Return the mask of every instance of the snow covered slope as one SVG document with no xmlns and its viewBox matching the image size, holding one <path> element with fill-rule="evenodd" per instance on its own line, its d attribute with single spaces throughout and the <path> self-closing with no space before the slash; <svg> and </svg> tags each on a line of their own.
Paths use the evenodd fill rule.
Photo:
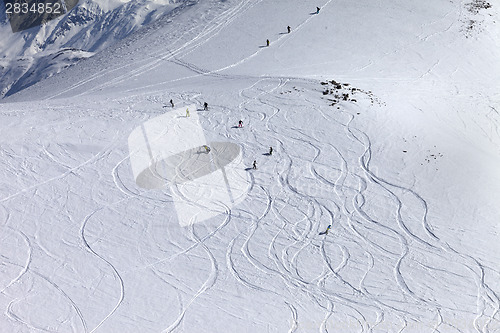
<svg viewBox="0 0 500 333">
<path fill-rule="evenodd" d="M 500 34 L 498 9 L 483 2 L 384 0 L 376 2 L 322 0 L 319 15 L 312 4 L 297 0 L 199 1 L 178 10 L 173 18 L 160 19 L 82 62 L 3 100 L 0 106 L 1 155 L 0 182 L 0 251 L 2 258 L 0 281 L 0 331 L 40 332 L 500 332 L 500 211 L 497 198 L 500 191 L 500 94 Z M 193 186 L 209 167 L 214 173 L 224 169 L 220 164 L 240 167 L 211 189 L 195 192 Z M 220 197 L 237 178 L 246 196 L 241 203 Z M 150 160 L 148 184 L 136 176 L 137 155 Z M 194 211 L 184 209 L 180 203 L 215 213 L 208 220 L 185 220 Z M 205 142 L 214 149 L 207 155 L 199 145 Z M 188 118 L 185 109 L 194 104 L 199 106 Z M 161 169 L 181 160 L 174 170 Z M 239 147 L 240 155 L 223 147 Z M 331 225 L 328 235 L 318 235 Z"/>
</svg>

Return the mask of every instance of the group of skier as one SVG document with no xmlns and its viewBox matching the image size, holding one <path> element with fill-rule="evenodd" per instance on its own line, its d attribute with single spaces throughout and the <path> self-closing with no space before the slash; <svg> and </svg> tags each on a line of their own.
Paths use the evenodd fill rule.
<svg viewBox="0 0 500 333">
<path fill-rule="evenodd" d="M 208 111 L 208 103 L 206 102 L 204 102 L 203 107 L 204 111 Z M 174 108 L 175 106 L 173 100 L 174 99 L 170 99 L 170 101 L 169 102 L 171 107 Z M 186 116 L 189 117 L 189 112 L 187 109 Z M 164 107 L 166 107 L 165 105 Z"/>
<path fill-rule="evenodd" d="M 211 149 L 209 146 L 205 145 L 202 146 L 207 154 L 210 153 Z M 243 122 L 244 121 L 240 120 L 238 122 L 238 128 L 242 128 L 243 126 Z M 255 170 L 257 169 L 257 164 L 256 160 L 254 160 L 252 168 Z M 206 102 L 203 103 L 204 110 L 208 110 L 208 103 Z M 186 110 L 186 117 L 190 117 L 190 112 L 188 107 Z M 273 153 L 273 147 L 270 147 L 268 155 L 272 155 Z M 171 105 L 173 109 L 174 105 L 174 104 L 172 99 L 171 98 L 169 102 Z"/>
<path fill-rule="evenodd" d="M 332 225 L 328 225 L 327 229 L 323 232 L 319 233 L 319 235 L 327 235 Z M 211 148 L 207 145 L 203 145 L 204 150 L 207 154 L 211 152 Z M 252 169 L 255 170 L 257 169 L 257 162 L 258 161 L 254 160 L 252 165 Z M 272 145 L 269 149 L 268 156 L 272 156 L 273 152 L 274 151 Z M 203 108 L 206 112 L 208 109 L 208 103 L 204 101 Z M 242 128 L 243 126 L 243 121 L 239 119 L 238 124 L 238 128 Z M 173 109 L 174 107 L 174 103 L 172 99 L 171 98 L 169 102 L 171 106 Z M 186 117 L 190 117 L 189 107 L 186 110 Z M 319 13 L 319 6 L 317 9 L 317 13 Z M 288 32 L 290 32 L 290 28 L 288 25 Z M 267 40 L 268 46 L 269 44 L 269 40 Z"/>
<path fill-rule="evenodd" d="M 255 159 L 252 166 L 252 167 L 255 171 L 257 168 L 257 163 Z M 271 156 L 273 152 L 273 147 L 271 146 L 269 150 L 269 151 L 268 155 Z"/>
<path fill-rule="evenodd" d="M 316 14 L 319 14 L 321 8 L 320 7 L 316 7 Z M 266 46 L 269 47 L 270 45 L 270 41 L 268 38 L 266 41 Z M 288 35 L 291 31 L 291 27 L 289 26 L 287 26 L 287 29 Z"/>
</svg>

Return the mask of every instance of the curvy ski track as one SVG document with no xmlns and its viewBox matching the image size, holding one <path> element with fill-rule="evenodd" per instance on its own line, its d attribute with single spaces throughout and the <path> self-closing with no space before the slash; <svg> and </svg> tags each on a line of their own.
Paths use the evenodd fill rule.
<svg viewBox="0 0 500 333">
<path fill-rule="evenodd" d="M 31 330 L 43 330 L 43 323 L 31 322 L 21 310 L 30 297 L 45 297 L 53 290 L 51 298 L 68 305 L 67 319 L 58 327 L 70 331 L 95 332 L 112 330 L 114 320 L 124 321 L 129 310 L 128 285 L 137 286 L 137 277 L 145 275 L 154 277 L 153 291 L 144 291 L 146 299 L 157 291 L 161 296 L 162 317 L 148 327 L 153 331 L 190 332 L 196 309 L 224 295 L 224 285 L 230 278 L 240 292 L 268 300 L 284 318 L 278 325 L 265 317 L 239 317 L 229 304 L 215 304 L 216 308 L 231 318 L 238 327 L 253 327 L 258 331 L 270 324 L 290 332 L 312 331 L 407 332 L 467 332 L 467 326 L 478 332 L 487 332 L 499 319 L 500 300 L 486 282 L 485 268 L 480 261 L 441 240 L 428 216 L 428 202 L 415 191 L 380 177 L 370 164 L 372 153 L 370 138 L 353 125 L 356 112 L 362 107 L 347 103 L 339 109 L 327 105 L 310 80 L 258 78 L 234 96 L 235 108 L 212 106 L 215 110 L 199 113 L 204 127 L 213 128 L 228 140 L 240 143 L 247 163 L 256 155 L 258 170 L 249 172 L 250 188 L 246 202 L 233 208 L 226 207 L 226 213 L 208 223 L 179 229 L 165 207 L 172 203 L 168 191 L 139 191 L 131 179 L 128 156 L 116 134 L 106 144 L 90 149 L 87 155 L 75 155 L 72 144 L 54 145 L 47 142 L 59 142 L 55 132 L 39 143 L 39 153 L 20 165 L 6 164 L 6 170 L 18 169 L 34 178 L 21 190 L 2 198 L 3 240 L 21 241 L 26 252 L 24 261 L 11 262 L 12 275 L 2 282 L 0 293 L 5 297 L 12 290 L 24 289 L 24 296 L 4 304 L 5 314 L 11 321 Z M 33 227 L 16 234 L 12 226 L 13 216 L 33 219 L 30 214 L 37 204 L 44 203 L 52 219 L 67 220 L 66 229 L 48 231 L 44 223 L 34 221 Z M 76 267 L 70 269 L 73 280 L 88 279 L 79 291 L 57 272 L 65 269 L 68 258 L 84 255 L 88 263 L 83 271 Z M 59 165 L 60 173 L 42 179 L 39 166 Z M 31 199 L 24 212 L 10 211 L 8 202 Z M 86 297 L 104 303 L 90 319 Z M 302 112 L 312 113 L 308 124 L 295 127 Z M 88 187 L 78 187 L 79 179 L 88 179 L 90 174 L 97 180 Z M 239 117 L 244 120 L 244 128 L 234 128 L 226 123 Z M 56 253 L 50 241 L 63 243 L 65 253 Z M 96 128 L 92 138 L 104 138 L 104 128 Z M 333 228 L 327 236 L 317 235 L 330 224 Z M 443 290 L 454 296 L 446 299 L 436 298 Z M 270 145 L 276 149 L 272 157 L 263 154 Z M 52 263 L 41 266 L 40 257 L 52 258 Z M 197 92 L 184 95 L 186 101 L 197 99 Z M 129 132 L 144 119 L 139 119 L 127 125 Z M 148 205 L 152 214 L 147 218 L 141 211 Z M 81 214 L 74 214 L 76 204 L 84 207 Z M 184 274 L 196 274 L 198 278 L 185 280 Z M 144 96 L 154 104 L 161 103 L 160 99 Z M 254 304 L 246 304 L 246 311 L 255 312 Z M 187 273 L 183 272 L 185 265 L 192 268 Z"/>
<path fill-rule="evenodd" d="M 251 266 L 260 271 L 283 280 L 290 287 L 307 297 L 320 308 L 324 309 L 326 319 L 335 313 L 330 304 L 349 309 L 353 312 L 350 316 L 364 333 L 381 327 L 393 327 L 395 318 L 399 318 L 401 332 L 410 328 L 440 330 L 445 327 L 458 329 L 453 313 L 463 313 L 461 305 L 449 306 L 420 293 L 417 286 L 413 287 L 409 270 L 424 270 L 427 276 L 449 279 L 456 275 L 475 282 L 478 305 L 482 305 L 473 323 L 478 332 L 485 331 L 498 313 L 499 298 L 484 282 L 484 273 L 479 262 L 444 243 L 433 233 L 431 224 L 427 220 L 427 202 L 411 189 L 393 184 L 376 176 L 370 169 L 369 163 L 371 154 L 369 138 L 362 132 L 350 126 L 353 116 L 348 113 L 341 113 L 344 123 L 331 119 L 332 109 L 321 112 L 332 124 L 342 127 L 347 137 L 360 147 L 357 152 L 348 152 L 354 156 L 347 157 L 341 152 L 343 148 L 328 144 L 339 153 L 339 162 L 331 167 L 340 171 L 338 178 L 329 181 L 314 169 L 318 167 L 329 167 L 318 162 L 326 136 L 320 137 L 318 127 L 309 134 L 295 128 L 289 128 L 279 107 L 283 102 L 276 92 L 283 92 L 287 81 L 263 79 L 240 92 L 240 97 L 244 99 L 239 106 L 249 117 L 248 124 L 253 128 L 242 133 L 230 134 L 231 138 L 243 143 L 244 150 L 251 150 L 244 143 L 254 139 L 264 146 L 266 141 L 277 143 L 282 165 L 274 168 L 279 175 L 279 191 L 275 197 L 262 186 L 270 175 L 258 172 L 252 179 L 255 198 L 267 198 L 264 210 L 258 214 L 245 212 L 251 222 L 249 230 L 238 234 L 229 244 L 226 254 L 226 263 L 232 274 L 244 287 L 274 295 L 276 290 L 266 290 L 266 284 L 257 285 L 242 275 L 233 257 L 242 257 L 235 253 L 235 245 L 241 237 L 241 252 Z M 292 184 L 292 180 L 299 176 L 293 170 L 309 170 L 315 182 L 327 185 L 338 198 L 320 198 L 308 195 Z M 257 234 L 264 231 L 264 222 L 271 213 L 276 231 L 270 243 L 267 258 L 259 258 L 250 250 L 254 241 L 256 248 L 261 246 Z M 368 200 L 367 187 L 371 187 L 370 196 L 383 197 L 383 206 L 393 206 L 387 221 L 378 221 L 363 209 Z M 383 286 L 391 291 L 382 297 L 375 287 L 368 288 L 370 272 L 377 269 L 392 271 L 391 287 Z M 294 300 L 284 299 L 292 314 L 290 333 L 296 330 L 301 317 L 300 312 L 292 306 Z M 311 276 L 301 265 L 305 262 L 323 262 L 323 271 Z M 321 239 L 316 233 L 330 223 L 334 225 L 334 236 Z M 284 210 L 296 210 L 301 218 L 293 222 L 280 213 Z M 366 267 L 357 280 L 342 270 L 357 270 L 360 265 Z M 456 262 L 458 273 L 446 270 L 443 265 L 448 259 Z M 272 131 L 256 134 L 253 129 L 263 123 Z M 429 252 L 436 256 L 436 262 L 418 262 Z M 397 243 L 397 247 L 385 248 L 385 237 Z M 311 158 L 305 159 L 297 151 L 312 150 Z M 269 112 L 251 112 L 253 103 L 261 110 L 268 108 Z M 400 303 L 411 303 L 412 312 L 406 310 Z M 327 329 L 326 321 L 318 323 L 318 329 Z M 331 282 L 340 287 L 330 289 L 324 286 Z M 369 238 L 367 232 L 382 237 L 375 240 Z M 337 251 L 326 251 L 325 247 L 338 247 Z M 310 147 L 295 146 L 298 142 L 305 143 Z M 306 258 L 298 259 L 316 252 L 317 256 Z M 319 107 L 310 103 L 308 111 Z M 452 313 L 449 318 L 444 317 L 445 312 Z M 300 201 L 301 206 L 293 204 Z"/>
<path fill-rule="evenodd" d="M 6 173 L 25 175 L 14 191 L 0 198 L 1 241 L 16 243 L 24 254 L 5 259 L 9 268 L 0 282 L 0 303 L 7 318 L 22 331 L 112 332 L 114 322 L 126 323 L 131 331 L 189 332 L 212 324 L 196 314 L 198 308 L 212 306 L 238 328 L 251 327 L 253 331 L 324 332 L 496 332 L 500 321 L 500 297 L 488 284 L 487 272 L 500 274 L 477 259 L 442 240 L 429 216 L 429 202 L 418 193 L 394 180 L 382 178 L 371 164 L 372 144 L 368 135 L 354 125 L 357 111 L 365 112 L 370 108 L 346 104 L 339 109 L 326 105 L 314 81 L 289 78 L 245 78 L 253 83 L 224 99 L 233 100 L 234 106 L 211 106 L 211 112 L 200 112 L 203 127 L 213 129 L 226 139 L 240 144 L 247 164 L 257 158 L 258 170 L 249 172 L 250 189 L 247 201 L 205 224 L 179 228 L 168 207 L 172 202 L 169 191 L 146 191 L 137 188 L 131 178 L 126 141 L 120 138 L 153 114 L 131 121 L 109 139 L 99 127 L 89 136 L 79 132 L 75 142 L 57 146 L 57 117 L 50 119 L 45 138 L 35 144 L 34 155 L 20 159 L 11 151 L 2 149 L 2 166 Z M 213 71 L 180 60 L 211 38 L 243 12 L 260 1 L 242 1 L 239 5 L 214 18 L 197 37 L 173 50 L 159 50 L 132 71 L 112 77 L 121 67 L 94 75 L 49 98 L 55 98 L 97 80 L 112 76 L 81 95 L 129 80 L 170 60 L 200 75 L 226 75 L 219 73 L 247 60 Z M 66 305 L 66 311 L 40 322 L 31 321 L 25 305 L 43 298 Z M 258 308 L 264 304 L 245 303 L 234 305 L 223 302 L 229 292 L 244 300 L 248 295 L 271 304 L 279 316 L 266 314 Z M 83 144 L 85 135 L 106 143 L 89 149 L 86 154 L 77 155 L 71 145 Z M 154 308 L 159 314 L 137 313 L 137 293 L 143 293 L 146 308 Z M 161 103 L 163 95 L 157 99 L 137 93 L 125 101 Z M 200 102 L 199 93 L 187 93 L 179 98 L 184 102 Z M 15 232 L 17 220 L 29 222 L 25 230 Z M 301 124 L 299 113 L 312 113 L 307 124 Z M 87 260 L 83 267 L 79 267 L 70 260 L 78 257 Z M 239 119 L 245 120 L 243 130 L 231 127 Z M 47 176 L 41 171 L 48 166 L 59 171 Z M 330 224 L 333 228 L 327 236 L 317 235 Z M 141 276 L 149 276 L 150 286 L 141 286 Z M 269 146 L 276 148 L 272 156 L 263 156 Z M 85 120 L 90 111 L 77 110 Z M 119 117 L 121 105 L 109 117 Z M 26 202 L 26 205 L 8 205 L 14 201 Z M 280 47 L 289 40 L 284 38 L 276 44 Z M 49 220 L 63 221 L 63 228 Z M 62 244 L 62 252 L 50 243 Z M 25 296 L 8 300 L 11 294 Z M 33 215 L 39 205 L 45 208 Z"/>
</svg>

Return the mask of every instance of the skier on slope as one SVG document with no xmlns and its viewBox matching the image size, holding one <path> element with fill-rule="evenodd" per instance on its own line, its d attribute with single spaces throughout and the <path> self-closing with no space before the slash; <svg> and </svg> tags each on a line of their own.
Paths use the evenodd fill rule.
<svg viewBox="0 0 500 333">
<path fill-rule="evenodd" d="M 190 117 L 189 107 L 188 109 L 187 107 L 186 112 L 186 117 Z"/>
<path fill-rule="evenodd" d="M 273 151 L 273 148 L 271 147 L 270 146 L 269 155 L 272 155 Z"/>
<path fill-rule="evenodd" d="M 172 108 L 174 108 L 174 104 L 172 99 L 169 100 L 171 101 L 169 101 L 171 105 Z"/>
<path fill-rule="evenodd" d="M 257 169 L 256 160 L 254 160 L 253 165 L 253 169 L 256 170 Z"/>
<path fill-rule="evenodd" d="M 270 46 L 270 42 L 268 38 L 266 41 L 266 45 L 269 47 Z"/>
<path fill-rule="evenodd" d="M 319 233 L 319 235 L 327 235 L 331 227 L 331 225 L 328 225 L 327 229 L 323 232 Z"/>
<path fill-rule="evenodd" d="M 239 120 L 238 125 L 239 128 L 243 127 L 243 121 L 241 120 Z"/>
<path fill-rule="evenodd" d="M 289 26 L 287 26 L 287 30 L 289 34 L 291 31 L 291 27 Z"/>
<path fill-rule="evenodd" d="M 317 9 L 316 14 L 319 14 L 320 10 L 320 7 L 315 8 Z"/>
<path fill-rule="evenodd" d="M 203 147 L 205 150 L 205 151 L 207 154 L 210 153 L 211 149 L 209 146 L 205 145 L 203 145 Z"/>
<path fill-rule="evenodd" d="M 206 102 L 204 102 L 204 110 L 207 111 L 208 109 L 208 103 Z"/>
</svg>

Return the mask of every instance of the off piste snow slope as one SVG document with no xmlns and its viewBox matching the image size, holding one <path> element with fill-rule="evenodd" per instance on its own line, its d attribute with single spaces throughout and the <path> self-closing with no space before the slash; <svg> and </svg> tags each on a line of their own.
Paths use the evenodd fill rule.
<svg viewBox="0 0 500 333">
<path fill-rule="evenodd" d="M 141 32 L 56 75 L 4 100 L 0 105 L 1 127 L 1 220 L 0 332 L 500 332 L 500 272 L 498 195 L 500 191 L 499 38 L 498 8 L 482 2 L 382 0 L 376 2 L 332 0 L 315 3 L 291 0 L 195 1 L 170 21 L 156 21 Z M 193 167 L 203 180 L 208 165 L 221 175 L 220 190 L 193 191 L 194 177 L 184 171 Z M 179 213 L 178 204 L 211 209 L 213 217 L 185 221 L 186 211 Z M 238 178 L 244 198 L 239 201 L 216 195 L 225 191 L 233 193 L 232 180 Z M 190 165 L 180 163 L 173 173 L 160 168 L 188 154 Z M 151 169 L 141 169 L 136 157 L 150 158 Z M 187 144 L 212 145 L 210 153 Z M 219 164 L 227 149 L 231 146 L 231 159 Z M 327 236 L 318 234 L 333 225 Z"/>
</svg>

